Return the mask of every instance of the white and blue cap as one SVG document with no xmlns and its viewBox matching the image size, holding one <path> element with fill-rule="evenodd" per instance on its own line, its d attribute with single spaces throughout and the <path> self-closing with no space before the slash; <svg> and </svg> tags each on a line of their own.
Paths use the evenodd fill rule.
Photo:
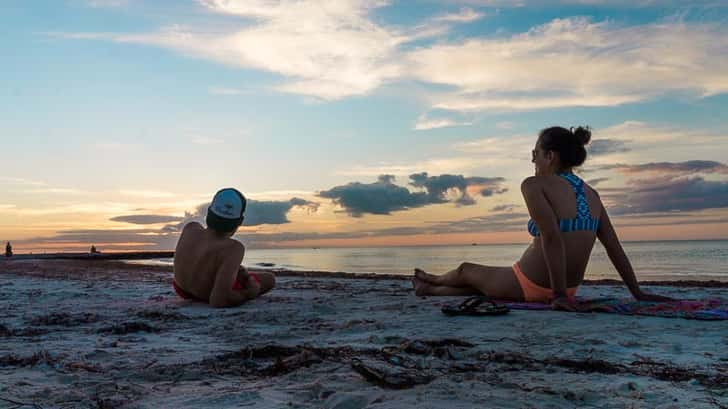
<svg viewBox="0 0 728 409">
<path fill-rule="evenodd" d="M 237 189 L 231 188 L 225 188 L 216 193 L 208 209 L 206 220 L 208 227 L 221 232 L 230 232 L 235 230 L 242 224 L 247 202 L 244 196 Z"/>
</svg>

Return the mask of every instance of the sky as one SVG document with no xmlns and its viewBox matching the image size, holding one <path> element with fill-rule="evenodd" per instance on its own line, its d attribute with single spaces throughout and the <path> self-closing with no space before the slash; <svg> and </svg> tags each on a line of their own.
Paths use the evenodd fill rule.
<svg viewBox="0 0 728 409">
<path fill-rule="evenodd" d="M 208 202 L 220 187 L 237 187 L 249 199 L 246 221 L 236 236 L 252 248 L 421 245 L 528 242 L 527 215 L 519 184 L 534 172 L 530 158 L 539 130 L 549 126 L 589 126 L 594 130 L 588 158 L 578 174 L 599 192 L 622 240 L 728 239 L 728 2 L 661 0 L 246 0 L 5 0 L 0 3 L 0 158 L 0 241 L 10 241 L 18 252 L 75 251 L 95 245 L 102 251 L 173 249 L 183 224 L 204 218 Z"/>
</svg>

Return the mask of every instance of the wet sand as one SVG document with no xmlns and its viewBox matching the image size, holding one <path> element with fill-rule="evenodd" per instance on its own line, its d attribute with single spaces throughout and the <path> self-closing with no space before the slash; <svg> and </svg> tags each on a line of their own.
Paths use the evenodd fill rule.
<svg viewBox="0 0 728 409">
<path fill-rule="evenodd" d="M 645 317 L 541 311 L 513 311 L 501 317 L 446 317 L 438 309 L 455 298 L 415 297 L 408 281 L 399 276 L 357 276 L 319 272 L 279 273 L 278 286 L 272 293 L 238 308 L 218 310 L 177 298 L 171 290 L 171 272 L 168 267 L 131 265 L 112 261 L 6 260 L 0 263 L 0 407 L 209 407 L 391 408 L 550 407 L 728 407 L 728 323 Z M 656 282 L 655 292 L 682 298 L 728 298 L 725 282 L 705 288 L 698 283 L 684 283 L 678 287 Z M 580 296 L 628 296 L 624 286 L 602 281 L 581 287 Z"/>
</svg>

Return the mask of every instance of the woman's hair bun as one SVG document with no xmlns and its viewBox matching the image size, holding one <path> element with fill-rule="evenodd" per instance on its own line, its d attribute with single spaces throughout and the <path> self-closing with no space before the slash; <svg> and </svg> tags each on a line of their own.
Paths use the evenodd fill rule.
<svg viewBox="0 0 728 409">
<path fill-rule="evenodd" d="M 590 141 L 591 137 L 591 129 L 587 126 L 567 129 L 563 127 L 556 126 L 543 129 L 539 134 L 539 141 L 541 148 L 547 151 L 554 151 L 559 153 L 559 157 L 563 168 L 571 168 L 581 166 L 585 161 L 587 154 L 585 147 Z"/>
<path fill-rule="evenodd" d="M 591 136 L 591 128 L 580 126 L 571 130 L 573 134 L 576 138 L 582 145 L 586 145 L 590 142 Z"/>
</svg>

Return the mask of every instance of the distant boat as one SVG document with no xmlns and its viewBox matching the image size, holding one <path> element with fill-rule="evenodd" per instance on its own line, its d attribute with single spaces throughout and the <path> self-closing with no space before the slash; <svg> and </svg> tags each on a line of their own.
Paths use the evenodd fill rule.
<svg viewBox="0 0 728 409">
<path fill-rule="evenodd" d="M 479 244 L 477 243 L 471 243 L 471 246 L 476 246 Z"/>
</svg>

